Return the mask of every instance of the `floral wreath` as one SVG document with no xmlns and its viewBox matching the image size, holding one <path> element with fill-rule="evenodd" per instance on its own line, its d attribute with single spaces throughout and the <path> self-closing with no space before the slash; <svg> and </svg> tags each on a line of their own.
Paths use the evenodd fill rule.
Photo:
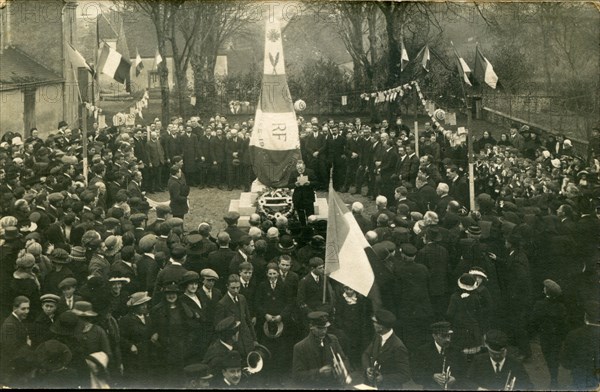
<svg viewBox="0 0 600 392">
<path fill-rule="evenodd" d="M 268 188 L 257 196 L 256 207 L 258 213 L 266 217 L 270 220 L 275 220 L 281 216 L 288 218 L 292 216 L 294 212 L 292 198 L 292 190 L 285 188 Z"/>
</svg>

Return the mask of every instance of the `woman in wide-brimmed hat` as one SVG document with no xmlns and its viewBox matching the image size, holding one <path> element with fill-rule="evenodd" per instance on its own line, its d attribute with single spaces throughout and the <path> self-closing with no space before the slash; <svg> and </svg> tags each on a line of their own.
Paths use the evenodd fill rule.
<svg viewBox="0 0 600 392">
<path fill-rule="evenodd" d="M 94 352 L 101 351 L 106 352 L 111 357 L 112 353 L 108 336 L 106 332 L 100 327 L 94 323 L 95 319 L 98 315 L 94 310 L 91 303 L 86 301 L 77 301 L 72 310 L 73 313 L 78 316 L 81 322 L 81 326 L 76 333 L 76 336 L 80 342 L 84 353 L 88 355 Z"/>
<path fill-rule="evenodd" d="M 68 346 L 54 339 L 43 342 L 37 347 L 35 353 L 38 364 L 35 379 L 35 384 L 38 388 L 51 389 L 76 389 L 79 385 L 77 371 L 70 366 L 74 356 Z"/>
<path fill-rule="evenodd" d="M 481 327 L 481 322 L 483 315 L 480 296 L 477 290 L 477 281 L 474 275 L 466 273 L 461 275 L 457 282 L 459 290 L 452 294 L 446 315 L 446 319 L 452 323 L 455 332 L 453 339 L 453 343 L 467 355 L 474 355 L 480 351 L 482 344 L 483 335 Z"/>
</svg>

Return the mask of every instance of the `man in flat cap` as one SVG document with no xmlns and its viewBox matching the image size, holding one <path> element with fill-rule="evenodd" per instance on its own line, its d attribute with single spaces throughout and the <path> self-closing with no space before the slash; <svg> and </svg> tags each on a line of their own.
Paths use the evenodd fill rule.
<svg viewBox="0 0 600 392">
<path fill-rule="evenodd" d="M 238 227 L 238 222 L 241 215 L 236 211 L 229 211 L 223 218 L 227 225 L 227 227 L 223 230 L 228 233 L 231 239 L 230 246 L 232 250 L 237 250 L 239 245 L 240 241 L 247 233 L 242 230 Z"/>
<path fill-rule="evenodd" d="M 508 338 L 504 332 L 492 329 L 486 332 L 484 340 L 487 353 L 483 353 L 479 354 L 474 357 L 467 374 L 465 388 L 470 389 L 484 388 L 487 390 L 504 390 L 508 383 L 511 385 L 514 377 L 514 390 L 529 390 L 533 388 L 533 384 L 530 381 L 529 376 L 522 363 L 512 356 L 507 354 Z"/>
<path fill-rule="evenodd" d="M 320 311 L 316 311 L 308 314 L 309 325 L 310 329 L 309 335 L 301 341 L 294 345 L 293 354 L 292 376 L 295 384 L 303 388 L 340 388 L 340 385 L 346 385 L 347 380 L 342 378 L 336 374 L 334 367 L 334 356 L 343 363 L 347 370 L 350 371 L 349 363 L 336 336 L 327 333 L 327 329 L 331 324 L 328 319 L 329 315 L 325 312 Z"/>
<path fill-rule="evenodd" d="M 413 372 L 413 378 L 415 382 L 423 386 L 424 390 L 460 389 L 460 381 L 464 379 L 465 363 L 462 353 L 452 345 L 452 337 L 453 331 L 450 323 L 446 321 L 441 321 L 432 324 L 430 327 L 432 340 L 417 349 L 411 359 L 411 368 Z"/>
<path fill-rule="evenodd" d="M 235 316 L 229 316 L 216 323 L 215 330 L 216 338 L 207 349 L 202 362 L 210 367 L 211 373 L 216 374 L 219 370 L 219 364 L 226 355 L 234 350 L 239 352 L 239 328 L 241 323 L 235 320 Z"/>
<path fill-rule="evenodd" d="M 379 389 L 395 389 L 402 388 L 403 384 L 410 380 L 410 372 L 408 352 L 405 345 L 396 335 L 393 329 L 396 323 L 396 318 L 393 313 L 384 309 L 381 309 L 376 311 L 372 319 L 375 332 L 375 337 L 362 354 L 362 366 L 365 371 L 365 381 L 370 385 L 375 386 Z"/>
<path fill-rule="evenodd" d="M 569 332 L 565 340 L 561 358 L 561 364 L 571 372 L 572 383 L 571 387 L 575 390 L 597 390 L 599 385 L 598 375 L 600 352 L 600 304 L 598 301 L 590 300 L 585 302 L 584 307 L 585 311 L 584 320 L 584 325 Z"/>
<path fill-rule="evenodd" d="M 545 360 L 550 376 L 550 390 L 558 389 L 558 373 L 560 357 L 560 351 L 567 332 L 567 312 L 562 295 L 561 287 L 555 282 L 549 279 L 543 281 L 544 286 L 543 290 L 545 297 L 537 301 L 530 316 L 529 329 L 530 332 L 539 332 L 541 350 Z"/>
<path fill-rule="evenodd" d="M 49 293 L 41 296 L 40 299 L 42 309 L 42 313 L 39 313 L 31 326 L 31 332 L 30 334 L 32 342 L 32 347 L 36 347 L 43 342 L 52 338 L 50 328 L 56 320 L 57 307 L 60 297 L 57 295 Z"/>
</svg>

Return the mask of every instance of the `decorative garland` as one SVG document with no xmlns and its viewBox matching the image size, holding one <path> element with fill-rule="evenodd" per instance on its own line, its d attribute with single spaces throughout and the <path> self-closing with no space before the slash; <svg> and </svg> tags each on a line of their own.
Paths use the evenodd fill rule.
<svg viewBox="0 0 600 392">
<path fill-rule="evenodd" d="M 360 95 L 361 99 L 368 101 L 372 98 L 374 98 L 376 104 L 387 102 L 393 102 L 399 97 L 403 96 L 414 87 L 428 116 L 438 129 L 446 136 L 450 133 L 454 133 L 454 131 L 445 129 L 438 121 L 444 121 L 445 117 L 444 111 L 440 109 L 434 110 L 429 110 L 427 107 L 427 101 L 424 96 L 417 81 L 412 81 L 403 85 L 387 90 L 369 93 L 364 93 Z"/>
<path fill-rule="evenodd" d="M 257 212 L 262 215 L 267 217 L 270 220 L 274 220 L 281 216 L 288 218 L 292 216 L 294 212 L 292 198 L 292 192 L 290 189 L 276 188 L 267 188 L 264 192 L 260 193 L 257 198 L 256 203 Z"/>
<path fill-rule="evenodd" d="M 232 114 L 236 114 L 239 113 L 240 109 L 244 106 L 246 108 L 250 106 L 250 102 L 246 101 L 235 101 L 233 100 L 229 102 L 229 104 L 230 110 Z"/>
</svg>

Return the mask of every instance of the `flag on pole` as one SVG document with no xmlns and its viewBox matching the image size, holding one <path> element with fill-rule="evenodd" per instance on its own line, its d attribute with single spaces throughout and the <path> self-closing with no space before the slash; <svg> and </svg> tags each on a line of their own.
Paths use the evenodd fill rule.
<svg viewBox="0 0 600 392">
<path fill-rule="evenodd" d="M 428 46 L 429 45 L 426 45 L 423 51 L 422 64 L 423 69 L 427 72 L 429 72 L 430 52 Z"/>
<path fill-rule="evenodd" d="M 126 60 L 120 53 L 113 49 L 105 43 L 102 47 L 98 62 L 98 68 L 102 73 L 111 77 L 119 83 L 126 83 L 130 76 L 131 63 Z"/>
<path fill-rule="evenodd" d="M 69 43 L 67 43 L 66 46 L 68 57 L 73 67 L 77 68 L 81 67 L 86 68 L 94 76 L 94 71 L 91 66 L 90 66 L 82 55 Z"/>
<path fill-rule="evenodd" d="M 482 53 L 479 48 L 477 44 L 476 49 L 475 63 L 473 76 L 478 82 L 486 84 L 493 89 L 495 89 L 498 81 L 498 77 L 494 71 L 492 65 Z"/>
<path fill-rule="evenodd" d="M 366 252 L 370 247 L 354 217 L 330 183 L 329 189 L 327 237 L 325 261 L 325 272 L 332 278 L 365 296 L 370 292 L 375 280 L 374 274 Z"/>
<path fill-rule="evenodd" d="M 458 71 L 463 80 L 466 85 L 472 86 L 472 84 L 469 78 L 471 71 L 469 67 L 462 57 L 460 57 L 458 53 L 454 47 L 452 42 L 451 42 L 454 52 Z"/>
<path fill-rule="evenodd" d="M 249 146 L 250 158 L 255 174 L 260 182 L 269 187 L 287 187 L 291 171 L 295 169 L 296 161 L 301 158 L 297 119 L 287 82 L 285 71 L 281 31 L 278 21 L 266 19 L 264 63 L 262 85 L 255 116 L 255 124 L 250 139 Z"/>
<path fill-rule="evenodd" d="M 161 55 L 160 54 L 158 48 L 156 51 L 154 65 L 154 69 L 157 70 L 159 65 L 163 60 Z"/>
<path fill-rule="evenodd" d="M 409 62 L 409 58 L 406 50 L 404 44 L 403 39 L 401 42 L 401 72 L 404 71 L 404 70 L 406 66 Z"/>
<path fill-rule="evenodd" d="M 144 67 L 141 57 L 136 47 L 135 69 L 136 73 L 136 77 L 140 75 L 141 72 Z"/>
</svg>

